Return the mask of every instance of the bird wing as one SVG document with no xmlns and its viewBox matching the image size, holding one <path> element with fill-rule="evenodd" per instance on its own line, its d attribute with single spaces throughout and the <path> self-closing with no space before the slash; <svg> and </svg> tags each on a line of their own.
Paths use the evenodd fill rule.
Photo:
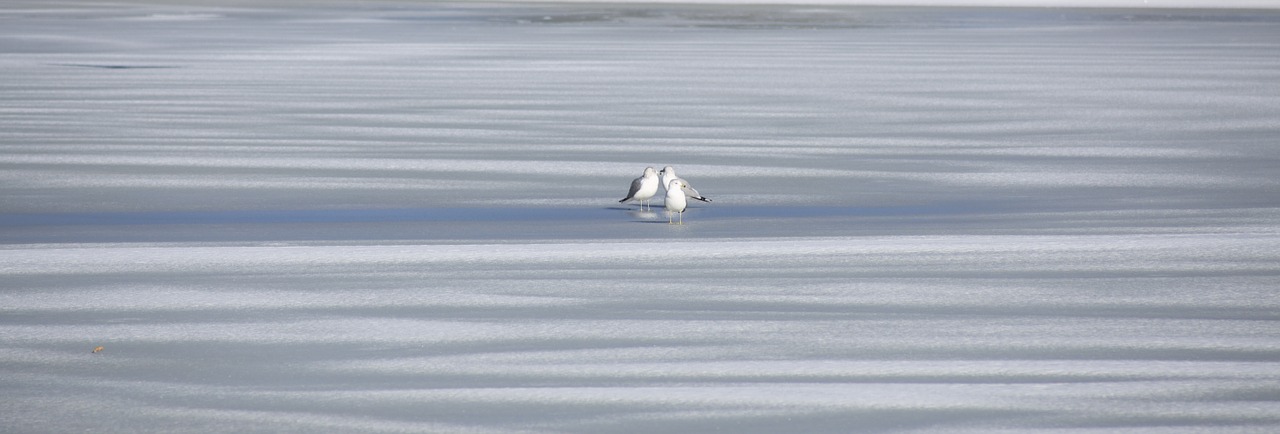
<svg viewBox="0 0 1280 434">
<path fill-rule="evenodd" d="M 701 201 L 708 202 L 711 200 L 704 197 L 686 182 L 682 189 L 683 193 L 688 197 L 696 199 Z"/>
<path fill-rule="evenodd" d="M 644 177 L 640 177 L 635 179 L 631 184 L 629 192 L 625 198 L 619 202 L 624 202 L 633 198 L 637 192 L 641 189 L 643 183 Z"/>
</svg>

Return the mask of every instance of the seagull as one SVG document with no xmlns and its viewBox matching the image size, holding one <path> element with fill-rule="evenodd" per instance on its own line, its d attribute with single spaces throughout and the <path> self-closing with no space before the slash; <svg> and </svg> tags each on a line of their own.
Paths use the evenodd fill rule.
<svg viewBox="0 0 1280 434">
<path fill-rule="evenodd" d="M 618 203 L 624 203 L 631 200 L 638 200 L 641 204 L 642 208 L 648 208 L 648 201 L 657 193 L 659 180 L 658 176 L 653 167 L 646 167 L 642 176 L 632 181 L 628 195 Z"/>
<path fill-rule="evenodd" d="M 675 174 L 673 167 L 667 165 L 660 173 L 662 186 L 666 189 L 673 180 L 681 179 Z M 710 202 L 711 200 L 703 196 L 689 185 L 687 181 L 683 185 L 682 190 L 687 197 L 706 202 Z"/>
<path fill-rule="evenodd" d="M 677 178 L 672 180 L 668 186 L 664 205 L 669 217 L 669 224 L 674 224 L 670 213 L 673 212 L 679 214 L 679 224 L 683 225 L 683 213 L 687 206 L 686 196 L 685 192 L 689 185 L 683 180 Z"/>
</svg>

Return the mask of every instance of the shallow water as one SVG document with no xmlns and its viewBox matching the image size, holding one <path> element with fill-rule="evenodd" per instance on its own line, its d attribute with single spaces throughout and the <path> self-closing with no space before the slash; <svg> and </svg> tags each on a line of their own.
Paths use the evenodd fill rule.
<svg viewBox="0 0 1280 434">
<path fill-rule="evenodd" d="M 160 1 L 116 4 L 9 2 L 0 7 L 0 386 L 0 432 L 707 432 L 1273 432 L 1280 427 L 1280 146 L 1280 15 L 1273 11 L 884 8 L 810 6 L 498 5 L 387 2 L 218 6 Z M 671 165 L 714 202 L 692 204 L 681 225 L 669 225 L 657 197 L 652 212 L 616 202 L 645 167 Z"/>
</svg>

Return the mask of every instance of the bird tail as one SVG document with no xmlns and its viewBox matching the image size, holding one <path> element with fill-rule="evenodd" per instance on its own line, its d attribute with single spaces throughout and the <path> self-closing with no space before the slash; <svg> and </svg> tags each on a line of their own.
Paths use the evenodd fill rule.
<svg viewBox="0 0 1280 434">
<path fill-rule="evenodd" d="M 711 202 L 711 199 L 698 196 L 700 197 L 693 197 L 693 199 L 699 200 L 705 202 Z"/>
</svg>

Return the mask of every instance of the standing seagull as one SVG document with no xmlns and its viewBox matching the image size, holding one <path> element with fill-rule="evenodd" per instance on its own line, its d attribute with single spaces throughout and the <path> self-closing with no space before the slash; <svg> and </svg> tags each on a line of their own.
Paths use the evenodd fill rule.
<svg viewBox="0 0 1280 434">
<path fill-rule="evenodd" d="M 670 185 L 668 185 L 664 204 L 665 208 L 668 212 L 669 220 L 669 225 L 673 223 L 670 213 L 673 212 L 679 214 L 679 224 L 683 225 L 683 213 L 687 206 L 686 195 L 684 189 L 688 188 L 688 184 L 683 180 L 677 178 L 672 180 Z"/>
<path fill-rule="evenodd" d="M 664 189 L 668 189 L 671 181 L 680 179 L 675 173 L 673 167 L 667 166 L 660 172 L 661 178 L 661 183 Z M 706 202 L 710 202 L 710 199 L 702 196 L 686 182 L 683 185 L 682 190 L 687 197 Z"/>
<path fill-rule="evenodd" d="M 628 195 L 618 203 L 624 203 L 631 200 L 638 200 L 641 204 L 642 208 L 648 208 L 648 201 L 657 193 L 659 180 L 658 176 L 653 167 L 646 167 L 641 177 L 635 179 L 631 184 Z"/>
</svg>

